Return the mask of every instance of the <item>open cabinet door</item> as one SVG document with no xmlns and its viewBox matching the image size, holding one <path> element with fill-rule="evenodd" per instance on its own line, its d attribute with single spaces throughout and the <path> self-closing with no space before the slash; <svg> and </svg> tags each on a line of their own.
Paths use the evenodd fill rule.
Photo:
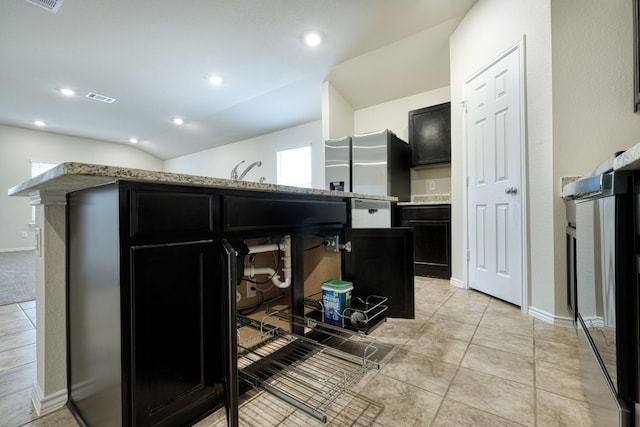
<svg viewBox="0 0 640 427">
<path fill-rule="evenodd" d="M 345 279 L 352 282 L 354 287 L 353 292 L 354 297 L 366 297 L 370 295 L 388 296 L 388 309 L 385 313 L 387 317 L 406 318 L 415 319 L 414 294 L 414 239 L 413 228 L 351 228 L 345 230 L 345 242 L 351 242 L 351 252 L 344 251 L 344 270 L 343 275 Z"/>
<path fill-rule="evenodd" d="M 224 318 L 221 325 L 225 330 L 223 342 L 221 343 L 224 348 L 225 374 L 225 388 L 226 400 L 225 400 L 227 423 L 228 427 L 239 427 L 239 392 L 237 362 L 237 343 L 236 300 L 236 287 L 239 277 L 238 264 L 240 257 L 239 252 L 224 238 L 221 243 L 223 248 L 220 253 L 222 269 L 221 267 L 223 290 L 223 308 Z"/>
</svg>

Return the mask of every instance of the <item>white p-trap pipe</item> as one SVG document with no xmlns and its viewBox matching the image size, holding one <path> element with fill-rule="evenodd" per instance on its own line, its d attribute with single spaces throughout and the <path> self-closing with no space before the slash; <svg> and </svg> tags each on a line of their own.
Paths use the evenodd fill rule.
<svg viewBox="0 0 640 427">
<path fill-rule="evenodd" d="M 286 288 L 290 286 L 291 282 L 291 274 L 292 270 L 291 265 L 291 236 L 285 235 L 281 243 L 260 245 L 249 247 L 249 254 L 268 252 L 279 250 L 284 251 L 283 262 L 284 260 L 284 265 L 282 269 L 284 274 L 284 281 L 280 281 L 280 276 L 273 268 L 267 267 L 254 268 L 253 266 L 245 267 L 244 272 L 244 276 L 253 277 L 256 275 L 267 275 L 271 276 L 271 280 L 274 285 L 279 288 Z"/>
</svg>

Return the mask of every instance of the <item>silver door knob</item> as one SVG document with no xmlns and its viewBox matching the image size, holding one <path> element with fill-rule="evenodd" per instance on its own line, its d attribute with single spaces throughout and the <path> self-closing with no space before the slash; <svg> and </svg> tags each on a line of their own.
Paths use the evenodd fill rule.
<svg viewBox="0 0 640 427">
<path fill-rule="evenodd" d="M 505 193 L 508 194 L 517 194 L 518 190 L 517 187 L 509 187 L 505 189 Z"/>
</svg>

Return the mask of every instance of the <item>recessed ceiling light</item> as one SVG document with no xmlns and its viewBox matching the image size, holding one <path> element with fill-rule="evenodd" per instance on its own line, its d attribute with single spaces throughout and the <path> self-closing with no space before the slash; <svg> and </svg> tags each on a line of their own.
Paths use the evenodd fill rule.
<svg viewBox="0 0 640 427">
<path fill-rule="evenodd" d="M 37 127 L 42 127 L 46 126 L 46 123 L 45 122 L 40 120 L 36 120 L 35 122 L 34 120 L 34 125 L 39 126 Z"/>
<path fill-rule="evenodd" d="M 137 138 L 133 138 L 133 137 L 129 139 L 129 142 L 133 144 L 137 144 L 138 143 L 138 139 Z"/>
<path fill-rule="evenodd" d="M 75 91 L 71 89 L 67 88 L 62 88 L 59 90 L 63 95 L 68 96 L 73 96 L 75 95 Z"/>
<path fill-rule="evenodd" d="M 305 42 L 308 46 L 313 47 L 317 46 L 322 42 L 322 38 L 320 34 L 316 32 L 310 32 L 306 34 L 304 38 Z"/>
<path fill-rule="evenodd" d="M 184 119 L 183 119 L 179 117 L 175 117 L 173 120 L 173 123 L 177 125 L 181 125 L 184 124 Z"/>
<path fill-rule="evenodd" d="M 222 77 L 221 77 L 217 75 L 212 75 L 208 77 L 209 82 L 214 85 L 217 86 L 221 85 L 223 81 Z"/>
</svg>

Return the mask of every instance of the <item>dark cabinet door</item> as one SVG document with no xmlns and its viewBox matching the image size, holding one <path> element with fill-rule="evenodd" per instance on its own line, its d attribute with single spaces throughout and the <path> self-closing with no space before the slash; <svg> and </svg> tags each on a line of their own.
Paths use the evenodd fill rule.
<svg viewBox="0 0 640 427">
<path fill-rule="evenodd" d="M 216 258 L 212 242 L 201 242 L 137 247 L 131 248 L 132 348 L 132 419 L 136 426 L 159 425 L 180 425 L 205 412 L 220 400 L 221 386 L 223 374 L 223 359 L 221 351 L 222 331 L 216 308 L 221 302 L 215 291 L 221 285 L 214 283 L 214 265 Z"/>
<path fill-rule="evenodd" d="M 450 256 L 450 244 L 449 240 L 450 232 L 450 221 L 426 220 L 412 220 L 402 224 L 406 226 L 413 227 L 415 232 L 415 253 L 416 271 L 418 275 L 423 275 L 444 278 L 450 278 L 451 273 Z"/>
<path fill-rule="evenodd" d="M 449 279 L 451 275 L 451 253 L 450 206 L 433 205 L 435 206 L 402 207 L 401 214 L 401 226 L 406 227 L 413 227 L 415 234 L 415 275 Z"/>
<path fill-rule="evenodd" d="M 440 164 L 446 164 L 451 162 L 451 116 L 450 103 L 444 103 L 438 105 L 427 107 L 409 112 L 409 141 L 412 159 L 411 164 L 413 166 Z"/>
<path fill-rule="evenodd" d="M 351 252 L 345 252 L 344 261 L 344 276 L 346 280 L 353 282 L 353 295 L 363 297 L 373 295 L 388 296 L 386 317 L 415 318 L 414 295 L 414 237 L 413 230 L 409 228 L 390 228 L 386 229 L 372 228 L 370 229 L 346 229 L 345 234 L 346 241 L 351 241 Z"/>
</svg>

